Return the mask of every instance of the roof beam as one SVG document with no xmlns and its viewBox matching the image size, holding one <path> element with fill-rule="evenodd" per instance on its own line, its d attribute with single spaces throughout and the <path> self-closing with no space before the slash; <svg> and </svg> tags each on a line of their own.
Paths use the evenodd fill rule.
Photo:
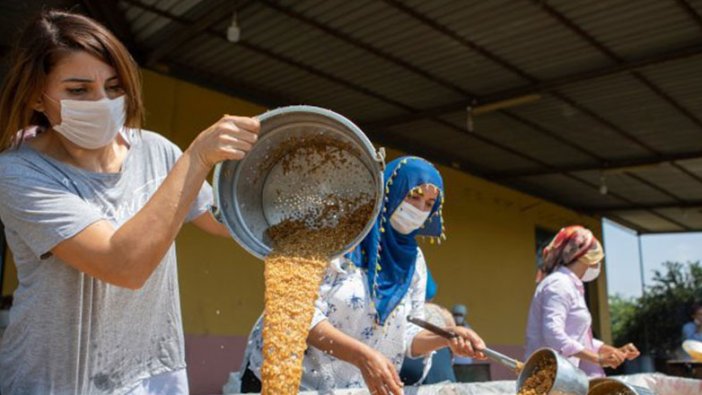
<svg viewBox="0 0 702 395">
<path fill-rule="evenodd" d="M 669 217 L 654 210 L 643 207 L 643 205 L 615 192 L 609 191 L 608 195 L 626 203 L 628 207 L 632 208 L 636 208 L 647 211 L 651 214 L 662 219 L 667 222 L 679 227 L 683 229 L 692 230 L 688 226 L 677 221 Z M 583 184 L 589 186 L 594 189 L 599 191 L 599 185 L 592 184 L 591 182 L 571 173 L 567 173 L 566 176 Z M 573 207 L 573 205 L 566 205 L 566 207 Z"/>
<path fill-rule="evenodd" d="M 298 12 L 277 2 L 269 0 L 259 0 L 259 3 L 267 6 L 272 9 L 281 13 L 299 22 L 317 29 L 332 37 L 363 50 L 420 76 L 457 93 L 475 99 L 476 95 L 448 80 L 441 78 L 426 71 L 396 56 L 386 52 L 372 45 L 359 40 L 336 30 Z"/>
<path fill-rule="evenodd" d="M 423 24 L 451 38 L 466 47 L 476 52 L 495 63 L 527 80 L 533 80 L 534 78 L 521 69 L 476 43 L 462 36 L 454 31 L 419 12 L 407 5 L 401 0 L 383 0 L 386 4 L 411 17 Z"/>
<path fill-rule="evenodd" d="M 645 185 L 652 189 L 653 189 L 662 194 L 676 201 L 679 206 L 687 204 L 687 201 L 681 198 L 677 195 L 662 187 L 636 174 L 627 171 L 625 174 L 631 178 L 632 178 L 640 183 Z"/>
<path fill-rule="evenodd" d="M 477 176 L 485 173 L 485 169 L 476 164 L 471 162 L 460 156 L 444 150 L 417 143 L 395 133 L 370 129 L 372 130 L 362 129 L 367 133 L 374 143 L 380 144 L 406 152 L 425 157 L 438 158 L 434 161 L 439 164 L 459 170 L 469 172 Z"/>
<path fill-rule="evenodd" d="M 364 87 L 356 85 L 340 77 L 325 72 L 312 66 L 302 63 L 266 49 L 241 40 L 237 45 L 265 56 L 341 85 L 360 93 L 370 96 L 401 108 L 408 112 L 415 112 L 419 110 Z M 555 167 L 539 159 L 506 146 L 478 134 L 467 134 L 465 130 L 442 119 L 430 116 L 431 120 L 453 129 L 465 135 L 501 149 L 552 170 L 557 170 Z M 400 149 L 405 149 L 411 152 L 427 151 L 405 142 L 402 146 L 395 141 L 394 146 Z M 597 190 L 599 187 L 575 175 L 566 173 L 565 176 Z M 613 193 L 609 193 L 612 197 L 635 206 L 636 203 L 623 196 Z M 227 40 L 224 35 L 210 28 L 205 30 L 208 34 Z M 442 162 L 445 158 L 444 154 L 430 152 L 429 156 Z M 524 72 L 516 69 L 512 71 L 518 72 L 532 83 L 539 82 Z M 502 61 L 483 49 L 478 48 L 484 55 L 495 61 Z M 674 220 L 668 218 L 658 213 L 651 213 L 677 225 Z M 400 8 L 406 6 L 393 0 L 386 0 L 386 2 L 397 3 Z M 183 23 L 188 23 L 180 17 L 170 18 Z M 476 169 L 476 173 L 480 174 L 480 170 Z M 168 14 L 161 11 L 160 15 Z M 463 43 L 467 45 L 471 43 Z"/>
<path fill-rule="evenodd" d="M 693 56 L 702 54 L 702 45 L 694 45 L 659 54 L 614 65 L 544 81 L 479 97 L 476 102 L 467 100 L 445 104 L 407 115 L 403 115 L 369 122 L 375 126 L 393 126 L 427 118 L 466 110 L 467 106 L 483 105 L 500 102 L 530 95 L 551 92 L 559 88 L 572 84 L 622 73 L 631 72 L 644 67 L 687 58 Z"/>
<path fill-rule="evenodd" d="M 611 213 L 608 215 L 602 215 L 605 217 L 627 228 L 634 230 L 637 234 L 650 233 L 655 233 L 650 230 L 635 223 L 625 219 L 615 214 Z"/>
<path fill-rule="evenodd" d="M 567 28 L 586 41 L 592 46 L 611 59 L 619 64 L 624 63 L 624 60 L 605 45 L 584 30 L 578 25 L 570 20 L 554 8 L 542 1 L 538 0 L 532 0 L 541 8 Z M 702 129 L 702 121 L 694 115 L 691 111 L 687 109 L 647 78 L 637 71 L 632 71 L 632 75 L 638 80 L 646 86 L 663 100 L 675 108 L 682 114 Z M 698 16 L 691 8 L 689 11 Z M 686 6 L 688 4 L 683 2 Z"/>
<path fill-rule="evenodd" d="M 504 180 L 517 178 L 557 174 L 565 172 L 573 172 L 596 171 L 613 172 L 631 170 L 635 168 L 650 167 L 668 163 L 672 163 L 679 161 L 702 159 L 702 151 L 692 151 L 681 153 L 660 155 L 656 156 L 650 156 L 639 158 L 602 162 L 596 165 L 585 164 L 566 166 L 560 166 L 557 171 L 548 171 L 536 170 L 522 171 L 502 172 L 490 173 L 486 175 L 492 178 Z"/>
<path fill-rule="evenodd" d="M 157 15 L 182 24 L 188 24 L 192 23 L 192 21 L 158 8 L 152 5 L 143 3 L 138 0 L 120 0 L 130 5 L 141 9 Z"/>
<path fill-rule="evenodd" d="M 676 0 L 676 1 L 686 14 L 690 16 L 700 29 L 702 30 L 702 16 L 700 16 L 694 8 L 689 4 L 688 4 L 686 0 Z"/>
<path fill-rule="evenodd" d="M 362 94 L 395 106 L 405 111 L 410 112 L 418 110 L 399 101 L 367 88 L 356 85 L 348 81 L 343 78 L 323 71 L 313 66 L 305 64 L 254 44 L 250 43 L 245 40 L 241 40 L 236 45 L 251 51 L 301 70 L 305 72 L 327 80 Z M 161 10 L 155 11 L 152 7 L 133 0 L 124 0 L 137 7 L 142 7 L 159 15 L 168 18 L 181 24 L 191 24 L 193 22 L 165 11 Z M 204 32 L 212 36 L 227 41 L 226 35 L 211 28 L 206 28 Z"/>
<path fill-rule="evenodd" d="M 418 111 L 418 109 L 365 87 L 359 86 L 343 78 L 326 72 L 315 67 L 303 63 L 246 41 L 242 40 L 236 44 L 246 49 L 317 76 L 365 95 L 395 106 L 409 113 Z M 552 169 L 554 168 L 541 160 L 530 156 L 517 150 L 477 134 L 468 134 L 462 129 L 444 120 L 436 118 L 430 119 L 462 134 L 470 138 L 495 147 L 527 160 Z M 226 41 L 226 37 L 221 33 L 210 28 L 206 30 L 207 33 Z M 170 18 L 180 23 L 188 23 L 182 19 Z M 169 14 L 162 11 L 160 14 L 164 16 Z"/>
<path fill-rule="evenodd" d="M 532 0 L 537 6 L 541 8 L 567 28 L 614 61 L 620 64 L 624 62 L 622 58 L 581 28 L 580 26 L 570 20 L 551 6 L 541 1 L 536 0 Z M 656 95 L 662 100 L 674 108 L 684 117 L 702 129 L 702 120 L 692 112 L 638 71 L 632 71 L 631 75 Z M 644 143 L 634 136 L 620 128 L 596 114 L 591 114 L 578 106 L 577 108 L 587 113 L 598 121 L 641 147 L 658 156 L 660 153 L 652 147 Z M 696 181 L 702 184 L 702 179 L 683 168 L 674 164 L 676 168 Z M 689 12 L 693 16 L 700 17 L 687 3 L 683 1 L 678 3 Z"/>
<path fill-rule="evenodd" d="M 310 26 L 317 28 L 323 32 L 384 59 L 452 89 L 459 90 L 453 85 L 438 81 L 430 74 L 402 60 L 396 59 L 394 56 L 386 54 L 371 46 L 340 33 L 310 18 L 295 12 L 290 9 L 271 2 L 267 0 L 264 2 L 270 7 L 292 18 Z M 451 35 L 454 39 L 463 40 L 466 45 L 497 62 L 505 66 L 506 62 L 496 57 L 486 50 L 467 40 L 463 39 L 452 31 L 445 29 L 440 25 L 422 15 L 401 3 L 391 1 L 390 4 L 396 7 L 436 29 L 442 30 L 443 33 Z M 539 163 L 543 167 L 548 168 L 549 164 L 542 161 L 536 161 L 535 159 L 509 147 L 500 144 L 500 148 L 524 159 Z M 533 78 L 515 67 L 507 65 L 507 68 L 518 73 L 526 78 L 533 79 Z M 442 120 L 432 119 L 449 127 L 454 128 L 456 127 Z M 576 104 L 566 98 L 562 98 L 572 103 L 569 104 Z M 642 144 L 640 141 L 636 140 L 635 143 Z M 597 114 L 589 114 L 593 117 Z M 491 141 L 486 141 L 489 143 L 495 143 Z M 579 146 L 579 150 L 584 151 Z"/>
<path fill-rule="evenodd" d="M 580 206 L 576 208 L 585 212 L 596 212 L 604 215 L 615 212 L 640 211 L 651 210 L 674 209 L 694 209 L 698 208 L 702 209 L 702 200 L 690 200 L 682 204 L 677 202 L 675 203 L 666 202 L 646 204 L 640 204 L 635 207 L 628 205 L 618 205 L 596 206 Z"/>
</svg>

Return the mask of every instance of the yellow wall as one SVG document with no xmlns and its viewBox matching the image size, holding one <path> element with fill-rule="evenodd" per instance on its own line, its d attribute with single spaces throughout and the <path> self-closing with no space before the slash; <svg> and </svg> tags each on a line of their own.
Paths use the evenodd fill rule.
<svg viewBox="0 0 702 395">
<path fill-rule="evenodd" d="M 470 322 L 488 342 L 494 344 L 519 345 L 523 341 L 527 310 L 534 287 L 535 265 L 535 226 L 555 230 L 567 224 L 581 223 L 599 234 L 602 226 L 597 219 L 579 215 L 569 210 L 446 167 L 439 167 L 445 179 L 447 199 L 444 212 L 447 228 L 448 240 L 441 245 L 423 245 L 429 265 L 439 286 L 436 302 L 450 307 L 454 303 L 468 304 Z M 262 263 L 249 255 L 231 240 L 211 237 L 187 225 L 178 238 L 179 271 L 185 331 L 189 334 L 246 335 L 262 308 L 263 292 Z M 264 108 L 218 93 L 148 71 L 144 71 L 144 92 L 147 111 L 147 128 L 160 132 L 185 148 L 198 132 L 214 122 L 223 114 L 252 115 L 263 112 Z M 601 311 L 599 331 L 605 340 L 609 340 L 608 309 L 601 302 L 606 303 L 605 277 L 601 276 L 592 299 L 594 311 Z M 5 290 L 14 289 L 15 279 Z M 15 277 L 11 272 L 5 277 Z M 390 158 L 398 153 L 390 152 Z"/>
<path fill-rule="evenodd" d="M 427 261 L 438 284 L 437 303 L 450 307 L 456 303 L 468 304 L 470 323 L 489 343 L 515 345 L 522 344 L 528 308 L 535 285 L 535 230 L 537 226 L 555 231 L 568 224 L 581 224 L 590 228 L 599 236 L 601 232 L 600 221 L 591 217 L 582 216 L 553 204 L 500 186 L 447 167 L 440 166 L 446 190 L 446 200 L 444 212 L 447 229 L 448 240 L 440 245 L 423 245 Z M 597 332 L 606 340 L 610 340 L 608 309 L 597 305 L 600 300 L 606 303 L 607 299 L 593 295 L 590 301 L 595 314 L 602 310 L 607 316 L 593 314 L 597 324 L 602 320 Z M 606 295 L 606 280 L 604 274 L 593 291 L 597 294 Z"/>
</svg>

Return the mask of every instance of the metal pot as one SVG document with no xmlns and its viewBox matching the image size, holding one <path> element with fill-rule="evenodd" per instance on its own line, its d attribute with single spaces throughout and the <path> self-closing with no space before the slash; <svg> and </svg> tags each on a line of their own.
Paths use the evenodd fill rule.
<svg viewBox="0 0 702 395">
<path fill-rule="evenodd" d="M 352 201 L 361 196 L 366 196 L 374 202 L 373 212 L 362 232 L 331 256 L 332 259 L 347 253 L 365 237 L 370 230 L 382 207 L 383 191 L 384 152 L 382 148 L 377 152 L 360 128 L 346 118 L 329 110 L 311 106 L 288 106 L 269 111 L 259 116 L 261 128 L 257 142 L 242 161 L 225 161 L 215 166 L 213 183 L 215 199 L 213 212 L 218 220 L 227 226 L 232 237 L 251 254 L 262 259 L 270 253 L 272 247 L 264 231 L 285 219 L 303 217 L 309 213 L 322 212 L 329 196 L 338 196 Z M 336 152 L 344 158 L 343 163 L 326 161 L 313 155 L 302 159 L 295 155 L 295 144 L 311 141 L 336 147 Z"/>
<path fill-rule="evenodd" d="M 526 380 L 530 377 L 538 370 L 539 366 L 544 359 L 553 361 L 556 366 L 555 379 L 548 393 L 550 395 L 587 395 L 588 387 L 588 379 L 585 373 L 567 360 L 554 350 L 549 348 L 542 348 L 537 350 L 530 356 L 525 364 L 517 360 L 489 348 L 485 347 L 481 351 L 490 359 L 504 366 L 518 374 L 517 385 L 517 393 L 521 390 Z M 451 339 L 457 337 L 457 335 L 423 320 L 408 316 L 407 320 L 419 326 L 443 337 L 447 339 Z"/>
<path fill-rule="evenodd" d="M 536 372 L 541 361 L 545 359 L 554 361 L 556 366 L 556 376 L 548 395 L 588 395 L 588 379 L 586 374 L 554 350 L 547 348 L 542 348 L 535 351 L 527 360 L 517 380 L 517 393 L 521 389 L 525 381 Z"/>
<path fill-rule="evenodd" d="M 615 378 L 596 378 L 591 380 L 590 379 L 588 395 L 606 395 L 610 394 L 643 395 L 655 395 L 655 392 L 645 388 L 628 384 Z"/>
</svg>

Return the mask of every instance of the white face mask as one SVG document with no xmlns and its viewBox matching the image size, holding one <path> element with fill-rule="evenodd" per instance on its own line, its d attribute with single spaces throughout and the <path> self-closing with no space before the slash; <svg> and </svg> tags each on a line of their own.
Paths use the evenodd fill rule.
<svg viewBox="0 0 702 395">
<path fill-rule="evenodd" d="M 585 273 L 584 274 L 581 279 L 584 282 L 590 282 L 598 278 L 599 275 L 601 270 L 601 263 L 598 263 L 595 267 L 591 266 L 587 268 Z"/>
<path fill-rule="evenodd" d="M 105 98 L 97 101 L 71 100 L 60 100 L 61 124 L 53 126 L 54 129 L 73 143 L 85 149 L 95 149 L 103 147 L 113 141 L 123 126 L 126 118 L 125 109 L 125 95 L 112 99 Z"/>
<path fill-rule="evenodd" d="M 411 233 L 421 227 L 429 216 L 430 211 L 422 211 L 405 201 L 403 201 L 394 212 L 390 218 L 390 222 L 393 228 L 400 233 L 406 235 Z"/>
</svg>

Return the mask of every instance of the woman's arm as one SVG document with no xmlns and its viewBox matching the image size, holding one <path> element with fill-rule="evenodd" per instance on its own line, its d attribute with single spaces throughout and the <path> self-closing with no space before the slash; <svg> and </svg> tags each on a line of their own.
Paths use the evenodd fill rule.
<svg viewBox="0 0 702 395">
<path fill-rule="evenodd" d="M 310 332 L 307 339 L 308 344 L 339 359 L 352 364 L 360 370 L 369 389 L 372 394 L 380 394 L 403 395 L 402 383 L 394 366 L 385 356 L 359 341 L 349 336 L 337 329 L 327 320 L 323 320 L 314 327 Z"/>
<path fill-rule="evenodd" d="M 566 332 L 566 318 L 571 307 L 567 293 L 564 289 L 559 288 L 555 283 L 553 288 L 544 290 L 543 299 L 543 329 L 545 333 L 543 335 L 547 345 L 567 357 L 573 356 L 587 361 L 596 365 L 607 367 L 617 367 L 623 362 L 624 357 L 623 353 L 596 340 L 593 342 L 597 348 L 593 350 L 586 349 L 585 346 L 569 336 Z"/>
<path fill-rule="evenodd" d="M 436 350 L 449 346 L 449 340 L 442 337 L 431 332 L 425 330 L 418 333 L 414 338 L 412 342 L 411 351 L 412 356 L 417 357 L 424 356 Z"/>
<path fill-rule="evenodd" d="M 142 287 L 172 244 L 185 219 L 191 205 L 198 193 L 208 173 L 215 163 L 224 160 L 240 160 L 250 150 L 257 137 L 259 123 L 256 119 L 226 116 L 200 134 L 178 160 L 162 184 L 144 207 L 117 230 L 107 221 L 99 221 L 90 225 L 74 236 L 57 244 L 52 251 L 55 256 L 79 270 L 111 284 L 133 289 Z"/>
<path fill-rule="evenodd" d="M 200 229 L 212 235 L 223 237 L 230 238 L 231 236 L 226 226 L 215 219 L 211 212 L 208 211 L 202 214 L 193 220 L 192 223 Z"/>
<path fill-rule="evenodd" d="M 616 368 L 626 359 L 626 356 L 619 350 L 611 346 L 603 345 L 598 352 L 585 349 L 573 355 L 579 358 L 599 366 L 605 367 Z"/>
</svg>

